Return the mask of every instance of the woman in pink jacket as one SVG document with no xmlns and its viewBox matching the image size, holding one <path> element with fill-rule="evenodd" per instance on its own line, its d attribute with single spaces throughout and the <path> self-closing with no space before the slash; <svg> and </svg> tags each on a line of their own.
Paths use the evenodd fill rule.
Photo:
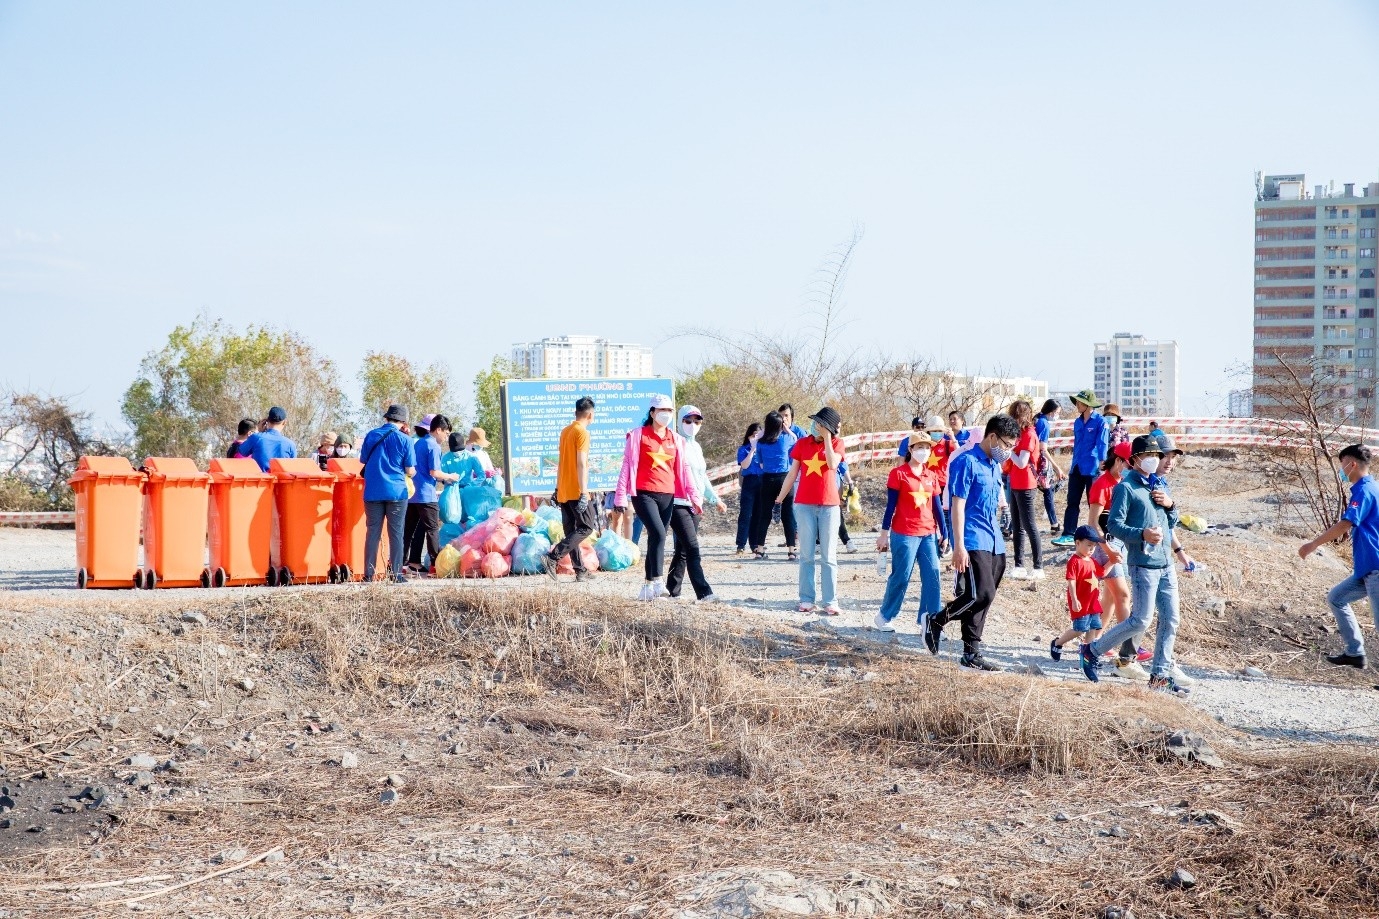
<svg viewBox="0 0 1379 919">
<path fill-rule="evenodd" d="M 653 395 L 645 423 L 627 434 L 625 451 L 615 496 L 615 506 L 631 506 L 647 533 L 645 564 L 646 583 L 639 594 L 638 600 L 653 600 L 668 594 L 664 581 L 664 552 L 667 531 L 673 531 L 678 545 L 684 547 L 690 579 L 699 596 L 712 595 L 704 576 L 693 515 L 702 512 L 702 501 L 687 464 L 684 439 L 671 428 L 674 404 L 666 395 Z M 689 506 L 674 504 L 677 498 L 689 501 Z"/>
</svg>

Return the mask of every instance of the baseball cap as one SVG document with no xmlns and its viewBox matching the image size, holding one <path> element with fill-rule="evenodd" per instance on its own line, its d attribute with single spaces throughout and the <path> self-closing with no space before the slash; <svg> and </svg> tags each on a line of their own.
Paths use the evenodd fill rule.
<svg viewBox="0 0 1379 919">
<path fill-rule="evenodd" d="M 274 406 L 269 409 L 266 418 L 271 423 L 280 423 L 286 420 L 285 410 L 279 406 Z"/>
<path fill-rule="evenodd" d="M 1131 449 L 1132 455 L 1147 454 L 1161 454 L 1164 452 L 1160 446 L 1158 439 L 1151 435 L 1146 434 L 1135 437 L 1131 445 Z"/>
<path fill-rule="evenodd" d="M 1079 402 L 1091 408 L 1101 407 L 1102 403 L 1091 388 L 1080 391 L 1071 397 L 1073 402 Z"/>
<path fill-rule="evenodd" d="M 1113 454 L 1123 460 L 1129 462 L 1132 456 L 1131 445 L 1129 441 L 1123 441 L 1115 446 L 1112 450 Z"/>
<path fill-rule="evenodd" d="M 1166 434 L 1153 435 L 1157 441 L 1159 446 L 1163 453 L 1167 454 L 1172 453 L 1179 455 L 1184 455 L 1184 451 L 1178 448 L 1172 438 Z"/>
<path fill-rule="evenodd" d="M 1099 534 L 1096 529 L 1089 525 L 1084 524 L 1077 527 L 1074 536 L 1074 540 L 1088 540 L 1097 543 L 1104 543 L 1105 541 Z"/>
<path fill-rule="evenodd" d="M 650 399 L 650 408 L 654 410 L 674 409 L 674 404 L 670 397 L 663 394 L 653 394 Z"/>
<path fill-rule="evenodd" d="M 702 412 L 696 407 L 692 405 L 686 405 L 681 408 L 679 416 L 682 422 L 689 417 L 697 417 L 702 421 L 704 416 Z"/>
</svg>

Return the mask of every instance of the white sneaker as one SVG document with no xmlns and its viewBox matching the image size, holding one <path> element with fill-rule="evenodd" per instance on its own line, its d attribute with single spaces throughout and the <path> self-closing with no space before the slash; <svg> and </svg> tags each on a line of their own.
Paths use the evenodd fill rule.
<svg viewBox="0 0 1379 919">
<path fill-rule="evenodd" d="M 1175 662 L 1169 673 L 1171 677 L 1178 685 L 1186 687 L 1194 685 L 1197 681 L 1193 678 L 1185 674 Z"/>
<path fill-rule="evenodd" d="M 1137 661 L 1133 661 L 1126 663 L 1116 663 L 1116 674 L 1121 677 L 1127 679 L 1142 682 L 1148 682 L 1150 674 Z"/>
<path fill-rule="evenodd" d="M 653 589 L 653 594 L 652 599 L 656 599 L 670 595 L 662 579 L 655 579 L 650 585 Z"/>
<path fill-rule="evenodd" d="M 845 553 L 850 554 L 856 554 L 858 550 L 854 544 L 850 543 L 844 547 Z"/>
<path fill-rule="evenodd" d="M 896 630 L 888 621 L 884 619 L 879 611 L 874 617 L 872 629 L 883 632 L 895 632 Z"/>
<path fill-rule="evenodd" d="M 712 592 L 702 598 L 698 599 L 694 602 L 702 604 L 714 603 L 719 602 L 717 597 Z"/>
<path fill-rule="evenodd" d="M 650 601 L 655 600 L 656 596 L 652 582 L 647 582 L 641 589 L 637 598 L 638 601 Z"/>
<path fill-rule="evenodd" d="M 1031 571 L 1031 580 L 1041 581 L 1046 579 L 1046 574 L 1043 568 L 1036 568 Z"/>
<path fill-rule="evenodd" d="M 1010 575 L 1011 579 L 1016 580 L 1028 580 L 1030 576 L 1026 569 L 1023 567 L 1017 566 L 1012 571 Z"/>
</svg>

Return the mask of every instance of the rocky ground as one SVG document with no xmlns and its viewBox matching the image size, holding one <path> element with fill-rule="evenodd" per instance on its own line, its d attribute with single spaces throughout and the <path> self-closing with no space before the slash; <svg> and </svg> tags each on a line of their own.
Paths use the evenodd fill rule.
<svg viewBox="0 0 1379 919">
<path fill-rule="evenodd" d="M 830 622 L 794 613 L 794 566 L 735 558 L 721 519 L 708 525 L 708 575 L 722 604 L 630 604 L 637 574 L 606 575 L 582 587 L 532 578 L 473 584 L 424 581 L 398 588 L 318 587 L 140 592 L 71 591 L 71 531 L 0 531 L 0 829 L 0 915 L 84 916 L 151 893 L 122 909 L 195 916 L 290 915 L 842 915 L 1320 915 L 1340 907 L 1360 916 L 1378 912 L 1373 856 L 1379 700 L 1372 677 L 1318 663 L 1336 640 L 1321 598 L 1346 567 L 1332 551 L 1302 563 L 1243 462 L 1189 458 L 1175 481 L 1182 501 L 1214 527 L 1183 539 L 1207 571 L 1184 583 L 1183 665 L 1198 681 L 1190 701 L 1169 700 L 1112 678 L 1091 686 L 1070 661 L 1050 662 L 1046 641 L 1065 624 L 1059 555 L 1049 551 L 1050 581 L 1005 586 L 989 629 L 992 656 L 1014 673 L 987 677 L 958 671 L 953 640 L 937 662 L 922 651 L 912 624 L 890 638 L 866 629 L 882 593 L 868 534 L 854 530 L 859 553 L 842 557 L 844 616 Z"/>
</svg>

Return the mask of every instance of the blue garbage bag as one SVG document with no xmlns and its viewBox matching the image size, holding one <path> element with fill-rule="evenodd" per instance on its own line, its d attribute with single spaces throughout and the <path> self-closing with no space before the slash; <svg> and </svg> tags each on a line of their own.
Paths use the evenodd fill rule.
<svg viewBox="0 0 1379 919">
<path fill-rule="evenodd" d="M 549 523 L 554 522 L 558 523 L 562 521 L 562 515 L 559 508 L 550 504 L 543 504 L 537 508 L 535 512 L 537 517 Z"/>
<path fill-rule="evenodd" d="M 456 484 L 449 484 L 442 491 L 438 499 L 440 519 L 444 523 L 460 523 L 463 519 L 463 504 L 460 493 L 460 487 Z"/>
<path fill-rule="evenodd" d="M 463 535 L 465 528 L 459 521 L 445 523 L 441 526 L 438 535 L 438 540 L 443 547 Z"/>
<path fill-rule="evenodd" d="M 611 530 L 605 530 L 602 536 L 595 542 L 594 549 L 599 561 L 600 568 L 607 571 L 619 571 L 627 569 L 635 563 L 638 551 L 635 545 Z"/>
<path fill-rule="evenodd" d="M 513 574 L 529 575 L 543 573 L 542 560 L 551 552 L 552 544 L 544 535 L 533 533 L 521 533 L 513 544 L 511 556 L 511 570 Z"/>
<path fill-rule="evenodd" d="M 489 485 L 472 485 L 460 488 L 460 492 L 463 508 L 463 521 L 467 526 L 486 520 L 493 511 L 501 507 L 502 496 L 498 489 Z"/>
<path fill-rule="evenodd" d="M 486 484 L 488 479 L 487 472 L 476 454 L 471 451 L 461 451 L 447 454 L 442 463 L 443 471 L 453 473 L 461 477 L 458 484 L 464 487 Z"/>
</svg>

